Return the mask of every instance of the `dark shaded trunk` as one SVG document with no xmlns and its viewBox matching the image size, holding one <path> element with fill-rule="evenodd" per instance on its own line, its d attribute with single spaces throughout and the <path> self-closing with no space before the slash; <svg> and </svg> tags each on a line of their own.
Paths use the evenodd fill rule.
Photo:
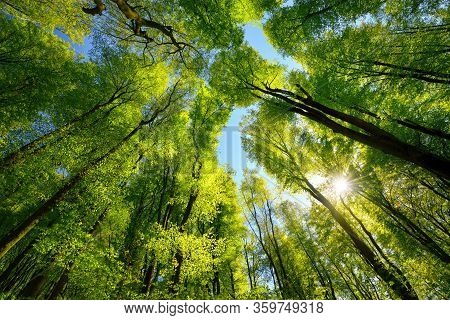
<svg viewBox="0 0 450 320">
<path fill-rule="evenodd" d="M 141 248 L 139 244 L 136 244 L 137 235 L 139 231 L 143 229 L 144 213 L 144 199 L 147 193 L 144 190 L 141 194 L 135 209 L 131 214 L 130 221 L 127 228 L 123 250 L 121 250 L 121 260 L 125 262 L 127 267 L 132 269 L 136 266 L 138 253 Z"/>
<path fill-rule="evenodd" d="M 364 120 L 348 114 L 329 108 L 318 102 L 312 99 L 304 89 L 300 89 L 308 96 L 305 98 L 287 90 L 267 88 L 263 89 L 252 84 L 248 84 L 252 90 L 256 90 L 285 102 L 292 106 L 289 111 L 293 112 L 326 126 L 334 132 L 378 150 L 384 153 L 412 163 L 421 167 L 433 173 L 439 177 L 450 180 L 450 161 L 414 146 L 401 141 L 386 131 Z M 345 126 L 331 119 L 334 118 L 340 120 L 349 125 L 357 127 L 361 132 Z"/>
<path fill-rule="evenodd" d="M 174 274 L 172 278 L 172 282 L 170 286 L 169 287 L 169 293 L 173 295 L 177 295 L 179 291 L 179 286 L 181 279 L 181 272 L 182 264 L 184 260 L 182 253 L 179 249 L 175 255 L 176 265 Z"/>
<path fill-rule="evenodd" d="M 230 269 L 230 282 L 231 290 L 231 294 L 230 294 L 232 299 L 236 299 L 236 297 L 235 282 L 233 270 L 230 265 L 229 271 Z"/>
<path fill-rule="evenodd" d="M 65 289 L 69 279 L 69 273 L 73 266 L 73 263 L 70 263 L 68 267 L 69 268 L 64 269 L 62 273 L 57 282 L 51 291 L 49 296 L 48 299 L 51 300 L 56 300 L 62 294 Z"/>
<path fill-rule="evenodd" d="M 45 283 L 47 279 L 42 273 L 31 280 L 22 291 L 21 296 L 24 298 L 33 298 L 37 296 L 41 290 Z"/>
<path fill-rule="evenodd" d="M 196 200 L 198 196 L 198 192 L 196 190 L 192 190 L 189 196 L 188 202 L 180 223 L 179 226 L 180 231 L 184 232 L 184 228 L 192 212 L 193 207 Z"/>
<path fill-rule="evenodd" d="M 221 292 L 221 288 L 220 283 L 219 274 L 216 270 L 216 272 L 214 272 L 214 276 L 212 282 L 212 291 L 214 296 L 219 296 Z"/>
<path fill-rule="evenodd" d="M 394 118 L 393 121 L 397 122 L 399 124 L 419 132 L 436 137 L 445 139 L 450 140 L 450 134 L 440 130 L 423 126 L 410 120 L 404 119 L 406 120 Z"/>
<path fill-rule="evenodd" d="M 252 291 L 254 287 L 252 275 L 252 270 L 250 266 L 250 260 L 249 262 L 248 252 L 246 248 L 246 245 L 244 245 L 244 257 L 246 262 L 247 270 L 247 274 L 249 279 L 250 289 Z"/>
<path fill-rule="evenodd" d="M 157 267 L 157 262 L 155 258 L 152 258 L 148 267 L 146 270 L 144 280 L 144 285 L 142 289 L 142 293 L 146 294 L 150 294 L 148 293 L 151 292 L 151 288 L 153 284 L 155 278 Z"/>
</svg>

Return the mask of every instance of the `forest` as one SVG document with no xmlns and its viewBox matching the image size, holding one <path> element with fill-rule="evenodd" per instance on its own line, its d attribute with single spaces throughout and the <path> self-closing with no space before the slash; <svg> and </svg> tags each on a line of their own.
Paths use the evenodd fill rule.
<svg viewBox="0 0 450 320">
<path fill-rule="evenodd" d="M 450 1 L 441 0 L 0 0 L 0 299 L 362 299 L 450 299 Z M 218 158 L 218 142 L 234 111 L 246 110 L 240 124 L 243 149 L 255 167 L 240 173 Z M 296 62 L 294 69 L 266 57 L 246 40 L 245 27 L 250 24 L 261 29 L 268 42 L 282 56 Z"/>
</svg>

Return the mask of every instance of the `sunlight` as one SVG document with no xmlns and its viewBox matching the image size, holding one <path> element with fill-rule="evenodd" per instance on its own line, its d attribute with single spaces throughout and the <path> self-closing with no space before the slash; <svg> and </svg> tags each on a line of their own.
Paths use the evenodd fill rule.
<svg viewBox="0 0 450 320">
<path fill-rule="evenodd" d="M 348 180 L 346 178 L 342 177 L 337 177 L 333 182 L 333 188 L 337 195 L 341 195 L 350 190 L 350 184 Z"/>
<path fill-rule="evenodd" d="M 308 177 L 308 180 L 315 186 L 319 187 L 328 180 L 327 179 L 327 178 L 318 174 L 311 175 L 313 176 Z"/>
</svg>

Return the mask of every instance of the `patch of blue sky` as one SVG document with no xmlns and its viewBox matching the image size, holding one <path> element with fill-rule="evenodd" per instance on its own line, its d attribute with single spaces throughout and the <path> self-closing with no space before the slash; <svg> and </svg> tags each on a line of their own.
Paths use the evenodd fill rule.
<svg viewBox="0 0 450 320">
<path fill-rule="evenodd" d="M 90 51 L 92 47 L 91 38 L 88 36 L 83 39 L 83 43 L 74 43 L 66 34 L 59 30 L 55 29 L 54 34 L 63 40 L 70 44 L 71 48 L 75 51 L 76 54 L 86 59 L 88 59 L 89 55 L 89 51 Z"/>
<path fill-rule="evenodd" d="M 70 174 L 67 168 L 63 166 L 59 166 L 55 169 L 55 173 L 63 178 L 66 178 L 70 176 Z"/>
<path fill-rule="evenodd" d="M 310 202 L 303 195 L 293 194 L 282 190 L 275 179 L 268 175 L 265 171 L 249 158 L 242 145 L 242 135 L 240 123 L 256 106 L 252 106 L 247 108 L 237 108 L 233 111 L 227 124 L 222 131 L 222 135 L 219 138 L 219 144 L 217 152 L 220 164 L 230 167 L 235 172 L 234 179 L 239 186 L 243 180 L 245 170 L 254 170 L 266 181 L 268 188 L 277 194 L 277 201 L 288 200 L 306 205 Z M 290 70 L 301 69 L 301 65 L 291 58 L 281 55 L 270 43 L 263 31 L 261 23 L 252 23 L 244 26 L 245 40 L 266 59 L 270 61 L 280 63 Z"/>
<path fill-rule="evenodd" d="M 301 69 L 301 65 L 290 57 L 288 56 L 284 56 L 277 51 L 270 43 L 267 37 L 264 33 L 261 23 L 249 23 L 244 26 L 244 32 L 245 40 L 266 59 L 270 61 L 279 63 L 285 66 L 290 70 Z"/>
<path fill-rule="evenodd" d="M 222 134 L 219 138 L 218 156 L 219 162 L 232 168 L 235 172 L 235 180 L 239 185 L 243 178 L 243 173 L 245 169 L 257 169 L 257 165 L 248 158 L 248 156 L 242 146 L 242 136 L 240 127 L 240 123 L 245 116 L 249 113 L 252 107 L 248 108 L 238 108 L 233 111 L 227 124 L 223 129 Z M 288 57 L 283 57 L 269 42 L 262 29 L 262 25 L 257 23 L 244 25 L 245 40 L 266 59 L 283 64 L 289 69 L 296 69 L 301 66 L 292 59 Z M 266 174 L 262 173 L 263 175 L 267 176 Z"/>
<path fill-rule="evenodd" d="M 293 5 L 294 3 L 294 1 L 292 0 L 288 0 L 284 1 L 281 5 L 281 7 L 289 7 Z"/>
</svg>

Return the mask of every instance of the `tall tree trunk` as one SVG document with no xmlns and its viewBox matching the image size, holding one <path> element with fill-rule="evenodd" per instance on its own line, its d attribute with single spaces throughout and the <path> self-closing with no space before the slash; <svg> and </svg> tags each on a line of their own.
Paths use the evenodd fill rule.
<svg viewBox="0 0 450 320">
<path fill-rule="evenodd" d="M 184 260 L 183 253 L 179 250 L 176 251 L 175 257 L 176 263 L 175 272 L 172 278 L 172 282 L 170 286 L 169 287 L 169 293 L 173 295 L 177 295 L 179 291 L 179 286 L 181 279 L 181 274 L 182 264 Z"/>
<path fill-rule="evenodd" d="M 89 110 L 78 116 L 77 116 L 67 123 L 60 127 L 59 127 L 52 131 L 47 133 L 28 143 L 24 145 L 17 150 L 9 154 L 4 158 L 0 160 L 0 168 L 4 170 L 15 164 L 19 161 L 29 152 L 33 151 L 33 154 L 36 155 L 38 151 L 43 151 L 46 146 L 45 142 L 51 138 L 60 134 L 68 130 L 78 123 L 86 119 L 87 117 L 103 107 L 111 104 L 122 96 L 126 91 L 119 93 L 122 88 L 118 88 L 106 102 L 97 104 Z"/>
<path fill-rule="evenodd" d="M 365 66 L 371 66 L 384 67 L 381 71 L 373 70 L 361 71 L 370 75 L 379 76 L 385 75 L 394 77 L 399 78 L 411 78 L 423 81 L 432 83 L 445 84 L 450 84 L 450 74 L 442 73 L 404 66 L 397 65 L 390 63 L 374 60 L 360 60 L 355 63 Z"/>
<path fill-rule="evenodd" d="M 77 186 L 85 176 L 89 174 L 97 167 L 108 157 L 113 154 L 123 145 L 129 140 L 145 125 L 152 123 L 157 116 L 154 116 L 147 121 L 142 120 L 132 131 L 123 138 L 112 148 L 104 154 L 92 161 L 82 169 L 81 169 L 79 173 L 74 176 L 60 189 L 49 199 L 45 202 L 26 219 L 2 238 L 0 241 L 0 259 L 18 242 L 30 232 L 42 219 L 46 217 L 51 210 L 64 198 L 66 194 Z"/>
<path fill-rule="evenodd" d="M 364 192 L 359 192 L 362 196 L 383 210 L 394 222 L 400 229 L 416 241 L 420 243 L 425 250 L 432 254 L 445 263 L 450 263 L 450 257 L 441 246 L 437 243 L 419 226 L 410 219 L 403 213 L 399 210 L 394 207 L 382 194 L 380 199 L 379 199 Z"/>
<path fill-rule="evenodd" d="M 147 294 L 149 294 L 150 291 L 154 281 L 157 268 L 157 263 L 156 258 L 152 257 L 149 265 L 145 272 L 144 283 L 142 290 L 142 293 Z"/>
<path fill-rule="evenodd" d="M 410 284 L 406 279 L 401 279 L 389 270 L 366 243 L 360 238 L 352 227 L 334 206 L 305 178 L 302 179 L 306 186 L 302 187 L 317 200 L 328 209 L 334 219 L 342 228 L 352 241 L 356 248 L 360 253 L 364 259 L 381 279 L 383 279 L 396 295 L 402 299 L 418 299 L 418 296 Z"/>
<path fill-rule="evenodd" d="M 386 131 L 364 120 L 348 114 L 329 108 L 315 100 L 303 89 L 301 89 L 306 96 L 306 98 L 292 92 L 283 89 L 261 88 L 252 84 L 248 84 L 250 89 L 258 91 L 285 102 L 291 106 L 290 111 L 298 114 L 323 125 L 335 132 L 387 154 L 391 155 L 419 166 L 433 173 L 439 177 L 450 180 L 450 161 L 441 157 L 401 141 Z M 339 123 L 332 119 L 333 118 L 342 121 L 348 125 L 354 126 L 362 131 L 355 130 Z"/>
<path fill-rule="evenodd" d="M 250 263 L 248 255 L 248 252 L 246 248 L 246 243 L 244 246 L 244 256 L 246 263 L 247 269 L 247 273 L 249 280 L 250 287 L 250 291 L 252 291 L 254 287 L 253 283 L 252 272 L 251 268 L 250 267 Z"/>
<path fill-rule="evenodd" d="M 54 300 L 61 296 L 66 287 L 67 283 L 69 279 L 69 275 L 74 266 L 75 261 L 71 261 L 63 270 L 58 280 L 51 290 L 48 295 L 48 299 Z M 94 224 L 91 228 L 88 233 L 95 237 L 97 236 L 100 231 L 101 224 L 104 220 L 108 211 L 109 207 L 107 207 L 99 216 Z"/>
<path fill-rule="evenodd" d="M 230 265 L 229 271 L 230 269 L 230 281 L 231 293 L 230 295 L 232 299 L 236 299 L 236 297 L 235 282 L 233 270 L 231 266 Z"/>
</svg>

